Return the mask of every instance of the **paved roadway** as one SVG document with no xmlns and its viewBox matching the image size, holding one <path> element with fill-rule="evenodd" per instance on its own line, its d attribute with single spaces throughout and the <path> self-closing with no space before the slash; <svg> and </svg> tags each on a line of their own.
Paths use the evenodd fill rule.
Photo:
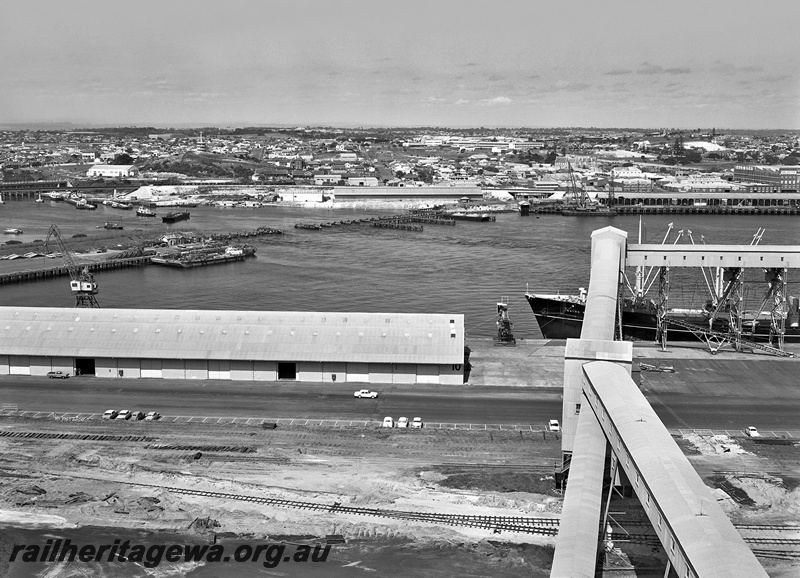
<svg viewBox="0 0 800 578">
<path fill-rule="evenodd" d="M 73 377 L 64 380 L 19 376 L 1 376 L 0 381 L 0 404 L 17 404 L 19 410 L 83 413 L 101 413 L 109 408 L 159 412 L 164 415 L 324 419 L 381 421 L 384 417 L 419 416 L 426 422 L 523 425 L 545 426 L 549 419 L 559 419 L 561 414 L 561 389 L 535 390 L 527 388 L 402 385 L 368 386 L 379 393 L 378 399 L 354 399 L 353 392 L 364 384 L 349 383 L 325 385 L 306 383 L 255 384 L 215 380 L 201 381 L 150 379 L 128 380 Z"/>
<path fill-rule="evenodd" d="M 534 429 L 543 429 L 549 419 L 561 417 L 561 388 L 495 387 L 423 385 L 369 386 L 380 394 L 377 399 L 355 399 L 352 394 L 361 384 L 348 383 L 323 385 L 308 383 L 257 384 L 225 381 L 196 381 L 151 379 L 127 380 L 74 377 L 64 380 L 51 380 L 43 377 L 1 376 L 0 381 L 0 404 L 16 404 L 19 410 L 65 413 L 101 413 L 109 408 L 159 412 L 164 415 L 296 419 L 381 421 L 386 415 L 395 418 L 420 416 L 427 423 L 530 425 Z M 745 397 L 740 390 L 736 396 L 680 393 L 660 390 L 647 392 L 647 397 L 666 426 L 671 429 L 706 429 L 739 431 L 750 424 L 767 431 L 800 431 L 800 396 L 774 397 L 756 389 Z"/>
</svg>

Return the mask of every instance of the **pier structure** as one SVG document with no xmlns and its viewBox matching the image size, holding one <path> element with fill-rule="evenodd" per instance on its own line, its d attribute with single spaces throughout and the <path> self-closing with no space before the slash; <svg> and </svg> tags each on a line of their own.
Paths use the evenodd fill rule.
<svg viewBox="0 0 800 578">
<path fill-rule="evenodd" d="M 629 254 L 649 255 L 646 250 L 627 246 L 627 233 L 611 227 L 593 232 L 591 276 L 581 339 L 568 339 L 565 353 L 562 431 L 563 473 L 569 473 L 551 573 L 552 578 L 592 577 L 596 575 L 600 548 L 610 538 L 606 532 L 612 487 L 602 494 L 607 462 L 612 486 L 626 485 L 636 494 L 668 558 L 664 576 L 676 575 L 682 578 L 766 578 L 767 574 L 669 433 L 630 376 L 632 361 L 631 342 L 616 341 L 620 280 Z"/>
<path fill-rule="evenodd" d="M 0 274 L 0 284 L 15 283 L 40 280 L 71 275 L 68 267 L 65 265 L 61 266 L 41 269 L 34 269 L 8 273 Z M 150 264 L 151 256 L 137 256 L 139 257 L 117 259 L 94 262 L 81 262 L 80 266 L 85 267 L 91 272 L 110 270 L 124 268 L 145 266 Z"/>
</svg>

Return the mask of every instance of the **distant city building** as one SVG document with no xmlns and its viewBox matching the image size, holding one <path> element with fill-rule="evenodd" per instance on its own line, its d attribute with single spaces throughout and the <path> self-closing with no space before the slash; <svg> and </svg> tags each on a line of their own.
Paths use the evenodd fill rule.
<svg viewBox="0 0 800 578">
<path fill-rule="evenodd" d="M 734 168 L 734 181 L 746 183 L 755 183 L 768 185 L 772 188 L 764 192 L 796 192 L 800 191 L 800 168 L 796 166 L 766 165 L 739 165 Z"/>
<path fill-rule="evenodd" d="M 380 183 L 376 177 L 362 177 L 349 177 L 347 180 L 347 186 L 378 186 Z"/>
<path fill-rule="evenodd" d="M 613 179 L 638 179 L 643 177 L 643 173 L 641 169 L 637 166 L 630 166 L 626 167 L 615 167 L 611 169 L 611 175 Z"/>
<path fill-rule="evenodd" d="M 135 165 L 115 165 L 95 164 L 87 172 L 87 177 L 104 177 L 119 178 L 138 177 L 139 171 Z"/>
<path fill-rule="evenodd" d="M 339 174 L 314 174 L 314 184 L 318 186 L 335 185 L 339 183 L 339 181 L 343 180 L 343 175 Z"/>
</svg>

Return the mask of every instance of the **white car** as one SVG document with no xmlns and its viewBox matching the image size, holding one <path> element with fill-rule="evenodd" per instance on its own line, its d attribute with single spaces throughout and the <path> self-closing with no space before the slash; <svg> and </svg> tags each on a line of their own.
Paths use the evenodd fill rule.
<svg viewBox="0 0 800 578">
<path fill-rule="evenodd" d="M 161 416 L 158 412 L 152 411 L 147 413 L 144 417 L 145 422 L 146 421 L 154 421 L 158 420 L 162 417 Z"/>
<path fill-rule="evenodd" d="M 396 427 L 399 428 L 407 428 L 409 422 L 407 417 L 400 417 L 397 422 Z"/>
<path fill-rule="evenodd" d="M 759 437 L 761 437 L 761 435 L 758 431 L 756 427 L 752 426 L 746 427 L 745 434 L 748 436 L 752 438 Z"/>
<path fill-rule="evenodd" d="M 420 417 L 414 417 L 411 423 L 411 428 L 423 428 L 424 424 Z"/>
<path fill-rule="evenodd" d="M 388 417 L 385 417 L 382 423 L 382 427 L 386 428 L 390 428 L 394 427 L 394 421 L 392 417 L 386 416 Z"/>
<path fill-rule="evenodd" d="M 552 432 L 559 432 L 560 430 L 560 425 L 558 420 L 549 420 L 548 426 L 548 430 Z"/>
<path fill-rule="evenodd" d="M 111 419 L 115 419 L 117 415 L 117 410 L 112 409 L 108 409 L 110 410 L 105 411 L 102 417 L 102 419 L 106 419 L 110 420 Z"/>
<path fill-rule="evenodd" d="M 127 420 L 131 418 L 133 413 L 129 410 L 120 410 L 115 418 L 115 419 L 120 420 Z"/>
<path fill-rule="evenodd" d="M 370 391 L 369 389 L 362 389 L 354 392 L 354 398 L 375 398 L 378 396 L 377 392 Z"/>
</svg>

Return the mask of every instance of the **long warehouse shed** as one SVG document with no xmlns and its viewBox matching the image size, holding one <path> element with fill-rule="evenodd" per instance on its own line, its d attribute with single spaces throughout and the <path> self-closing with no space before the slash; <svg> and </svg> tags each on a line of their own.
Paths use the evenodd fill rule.
<svg viewBox="0 0 800 578">
<path fill-rule="evenodd" d="M 436 314 L 176 310 L 0 307 L 0 375 L 44 375 L 51 371 L 116 378 L 228 379 L 232 380 L 333 382 L 461 384 L 464 376 L 464 315 Z"/>
</svg>

